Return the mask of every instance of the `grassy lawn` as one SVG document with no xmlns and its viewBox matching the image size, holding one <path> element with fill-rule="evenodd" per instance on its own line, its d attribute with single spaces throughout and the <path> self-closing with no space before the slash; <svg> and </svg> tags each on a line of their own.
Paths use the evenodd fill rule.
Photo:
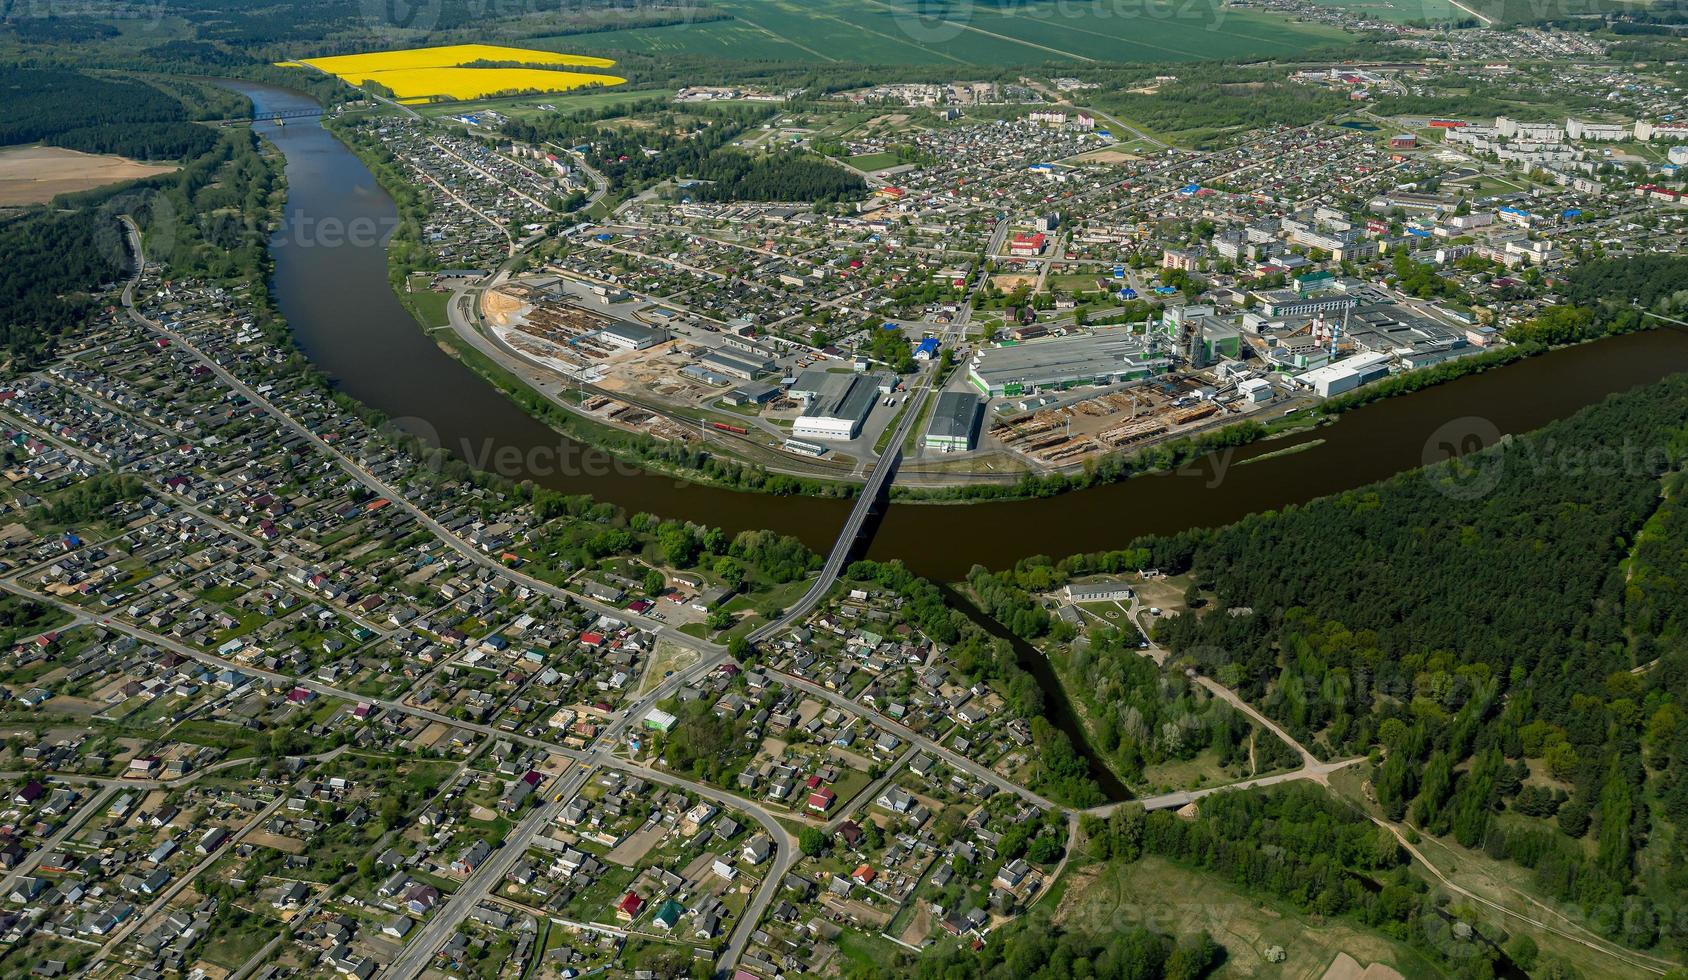
<svg viewBox="0 0 1688 980">
<path fill-rule="evenodd" d="M 219 915 L 206 942 L 202 955 L 207 960 L 231 970 L 237 970 L 266 944 L 281 933 L 279 925 L 260 916 L 236 908 L 232 913 Z"/>
<path fill-rule="evenodd" d="M 845 929 L 838 937 L 837 944 L 841 954 L 850 962 L 872 970 L 877 970 L 887 964 L 896 962 L 899 957 L 908 953 L 903 948 L 879 936 L 866 934 L 853 929 Z"/>
<path fill-rule="evenodd" d="M 448 322 L 447 306 L 452 294 L 448 292 L 438 292 L 428 286 L 429 276 L 412 276 L 409 282 L 410 287 L 408 291 L 396 294 L 417 321 L 425 327 L 445 326 Z"/>
<path fill-rule="evenodd" d="M 1275 978 L 1320 976 L 1340 952 L 1347 952 L 1363 965 L 1381 961 L 1411 978 L 1442 975 L 1416 951 L 1385 936 L 1339 920 L 1306 917 L 1289 905 L 1243 893 L 1215 877 L 1191 871 L 1162 859 L 1150 857 L 1131 864 L 1112 862 L 1069 871 L 1067 888 L 1056 909 L 1056 920 L 1069 928 L 1103 935 L 1134 924 L 1184 937 L 1205 930 L 1227 949 L 1225 976 Z M 1276 965 L 1265 960 L 1264 951 L 1275 944 L 1287 952 L 1287 959 Z"/>
<path fill-rule="evenodd" d="M 893 152 L 886 151 L 849 157 L 845 159 L 846 163 L 859 170 L 870 172 L 897 166 L 901 161 L 897 154 Z"/>
<path fill-rule="evenodd" d="M 172 733 L 173 737 L 181 741 L 223 749 L 231 759 L 255 755 L 261 735 L 245 728 L 209 720 L 193 719 L 178 725 Z"/>
</svg>

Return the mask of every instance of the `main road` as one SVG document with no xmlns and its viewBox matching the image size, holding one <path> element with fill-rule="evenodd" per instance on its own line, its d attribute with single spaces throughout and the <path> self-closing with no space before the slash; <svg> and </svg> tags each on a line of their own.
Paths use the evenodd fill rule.
<svg viewBox="0 0 1688 980">
<path fill-rule="evenodd" d="M 133 320 L 149 330 L 174 342 L 211 371 L 219 380 L 337 464 L 361 484 L 408 514 L 453 550 L 474 563 L 548 597 L 569 600 L 593 612 L 623 620 L 629 617 L 628 611 L 592 599 L 505 566 L 444 527 L 415 504 L 288 414 L 228 371 L 223 365 L 180 335 L 144 316 L 135 306 L 133 294 L 146 268 L 139 230 L 130 217 L 123 217 L 136 259 L 136 272 L 122 293 L 122 303 Z M 723 654 L 725 648 L 639 616 L 641 628 L 658 637 L 695 650 L 706 656 Z"/>
<path fill-rule="evenodd" d="M 863 487 L 819 575 L 802 597 L 776 618 L 750 632 L 746 637 L 753 646 L 776 636 L 807 615 L 829 592 L 839 577 L 869 514 L 894 473 L 901 456 L 903 443 L 914 422 L 922 413 L 936 373 L 935 367 L 923 374 L 915 389 L 909 396 L 906 408 L 890 434 L 890 439 Z"/>
</svg>

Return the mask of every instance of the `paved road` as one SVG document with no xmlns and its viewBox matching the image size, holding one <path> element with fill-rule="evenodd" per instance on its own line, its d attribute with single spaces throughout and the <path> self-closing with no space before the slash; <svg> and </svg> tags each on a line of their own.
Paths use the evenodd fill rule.
<svg viewBox="0 0 1688 980">
<path fill-rule="evenodd" d="M 549 597 L 570 600 L 594 612 L 637 623 L 644 629 L 660 637 L 707 654 L 723 652 L 723 648 L 670 627 L 594 600 L 509 568 L 454 534 L 392 487 L 386 484 L 239 379 L 180 335 L 168 330 L 141 314 L 134 306 L 133 292 L 144 271 L 145 261 L 138 229 L 126 215 L 123 219 L 128 229 L 132 248 L 137 259 L 137 272 L 124 289 L 122 301 L 132 319 L 153 332 L 169 339 L 202 363 L 226 385 L 264 411 L 338 465 L 366 488 L 386 498 L 425 527 L 449 547 L 474 563 Z"/>
<path fill-rule="evenodd" d="M 1011 781 L 985 766 L 960 755 L 903 725 L 873 711 L 836 692 L 800 677 L 772 670 L 768 672 L 785 684 L 803 692 L 822 699 L 864 718 L 880 728 L 886 729 L 905 741 L 935 755 L 952 768 L 992 784 L 1000 790 L 1012 793 L 1047 810 L 1059 809 L 1058 805 L 1026 788 Z"/>
<path fill-rule="evenodd" d="M 30 854 L 0 882 L 0 897 L 9 894 L 19 879 L 31 873 L 45 854 L 60 847 L 94 815 L 103 811 L 122 787 L 118 785 L 107 785 L 85 802 L 60 829 L 43 842 L 41 846 Z"/>
<path fill-rule="evenodd" d="M 750 632 L 746 638 L 754 645 L 775 637 L 806 616 L 828 593 L 842 572 L 864 523 L 900 459 L 904 440 L 930 395 L 935 371 L 928 371 L 923 375 L 916 388 L 908 397 L 907 405 L 872 473 L 863 487 L 819 575 L 802 597 L 779 617 Z"/>
<path fill-rule="evenodd" d="M 541 830 L 550 825 L 565 804 L 560 801 L 570 798 L 583 786 L 595 767 L 577 763 L 555 779 L 544 791 L 546 801 L 537 806 L 510 831 L 505 840 L 480 867 L 476 868 L 461 885 L 408 942 L 400 954 L 387 968 L 383 975 L 405 980 L 418 976 L 426 969 L 439 947 L 450 937 L 469 912 L 501 882 Z"/>
<path fill-rule="evenodd" d="M 1136 805 L 1148 810 L 1178 808 L 1215 793 L 1262 788 L 1285 783 L 1306 780 L 1325 782 L 1331 773 L 1363 761 L 1364 756 L 1339 761 L 1318 763 L 1295 770 L 1242 781 L 1187 791 L 1181 791 L 1150 797 L 1107 804 L 1084 810 L 1086 814 L 1106 817 L 1122 807 Z"/>
<path fill-rule="evenodd" d="M 94 959 L 96 966 L 108 957 L 136 930 L 161 910 L 194 879 L 218 860 L 255 828 L 262 825 L 291 795 L 289 790 L 279 790 L 274 800 L 237 829 L 222 846 L 212 851 L 187 872 L 175 878 L 144 910 L 130 918 L 109 936 Z"/>
<path fill-rule="evenodd" d="M 859 809 L 872 803 L 894 779 L 920 749 L 918 745 L 910 743 L 907 749 L 888 766 L 881 777 L 869 784 L 826 822 L 825 828 L 829 833 L 834 832 Z"/>
<path fill-rule="evenodd" d="M 1296 770 L 1193 790 L 1181 791 L 1133 800 L 1116 802 L 1087 809 L 1084 813 L 1104 817 L 1124 806 L 1137 805 L 1147 810 L 1177 808 L 1218 792 L 1261 788 L 1289 782 L 1310 780 L 1325 784 L 1332 773 L 1365 760 L 1363 756 L 1328 762 L 1321 760 L 1280 726 L 1230 689 L 1209 677 L 1190 673 L 1191 679 L 1271 733 L 1293 749 L 1301 759 L 1301 766 Z M 1145 638 L 1150 636 L 1150 630 L 1143 626 L 1139 618 L 1144 612 L 1139 596 L 1133 595 L 1127 614 Z M 1169 652 L 1151 640 L 1148 647 L 1136 652 L 1160 665 L 1165 665 Z"/>
</svg>

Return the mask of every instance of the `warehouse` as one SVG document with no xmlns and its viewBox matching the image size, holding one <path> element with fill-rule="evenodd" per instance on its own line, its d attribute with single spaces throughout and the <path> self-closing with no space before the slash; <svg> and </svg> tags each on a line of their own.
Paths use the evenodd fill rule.
<svg viewBox="0 0 1688 980">
<path fill-rule="evenodd" d="M 707 369 L 714 372 L 749 381 L 769 372 L 774 368 L 772 362 L 750 356 L 741 356 L 735 352 L 717 350 L 707 352 L 699 356 L 698 362 Z"/>
<path fill-rule="evenodd" d="M 763 382 L 751 382 L 735 387 L 722 396 L 723 401 L 732 406 L 761 405 L 771 401 L 778 396 L 780 389 L 775 385 Z"/>
<path fill-rule="evenodd" d="M 1169 363 L 1166 357 L 1148 353 L 1146 340 L 1126 330 L 1102 330 L 1027 344 L 981 349 L 969 364 L 969 379 L 980 392 L 992 397 L 1013 397 L 1051 389 L 1058 390 L 1077 386 L 1110 384 L 1146 377 L 1164 370 Z"/>
<path fill-rule="evenodd" d="M 1296 376 L 1295 381 L 1311 389 L 1320 396 L 1328 398 L 1354 389 L 1366 383 L 1387 376 L 1392 355 L 1379 352 L 1358 355 L 1339 362 L 1315 369 Z"/>
<path fill-rule="evenodd" d="M 627 350 L 643 350 L 668 340 L 670 336 L 666 330 L 649 327 L 626 321 L 613 321 L 602 328 L 594 338 L 607 344 Z"/>
<path fill-rule="evenodd" d="M 982 404 L 976 395 L 966 391 L 949 391 L 940 394 L 922 444 L 927 449 L 945 452 L 966 452 L 975 448 Z"/>
<path fill-rule="evenodd" d="M 791 389 L 792 394 L 807 401 L 807 405 L 794 424 L 792 431 L 796 437 L 838 441 L 846 441 L 856 437 L 879 396 L 881 378 L 874 374 L 839 374 L 810 370 L 803 373 Z"/>
<path fill-rule="evenodd" d="M 1069 584 L 1065 589 L 1067 597 L 1074 602 L 1120 601 L 1132 598 L 1134 594 L 1130 585 L 1124 581 L 1111 580 L 1107 581 L 1078 584 Z"/>
</svg>

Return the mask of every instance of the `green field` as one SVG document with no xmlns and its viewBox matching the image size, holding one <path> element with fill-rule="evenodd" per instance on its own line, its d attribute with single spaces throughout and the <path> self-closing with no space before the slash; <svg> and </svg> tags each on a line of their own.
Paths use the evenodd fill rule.
<svg viewBox="0 0 1688 980">
<path fill-rule="evenodd" d="M 417 106 L 416 111 L 428 116 L 458 115 L 484 108 L 492 109 L 510 117 L 519 118 L 551 114 L 552 110 L 539 109 L 541 105 L 553 106 L 556 112 L 566 113 L 586 109 L 600 109 L 607 106 L 630 104 L 651 98 L 672 99 L 674 89 L 637 89 L 615 88 L 583 91 L 577 94 L 555 93 L 544 95 L 529 95 Z M 571 39 L 542 39 L 532 43 L 536 46 L 555 47 L 560 50 L 574 46 L 548 42 Z"/>
<path fill-rule="evenodd" d="M 719 0 L 712 7 L 732 15 L 732 20 L 616 31 L 555 39 L 577 53 L 613 55 L 617 52 L 708 55 L 741 59 L 832 61 L 872 64 L 1021 64 L 1051 62 L 1155 62 L 1296 54 L 1346 37 L 1340 31 L 1265 14 L 1221 8 L 1217 0 L 1170 4 L 1152 0 L 1126 5 L 1097 2 L 1059 5 L 1054 2 L 953 4 L 915 0 L 811 0 Z"/>
<path fill-rule="evenodd" d="M 897 166 L 902 160 L 896 153 L 887 151 L 878 153 L 866 154 L 847 158 L 845 162 L 859 170 L 871 172 Z"/>
</svg>

